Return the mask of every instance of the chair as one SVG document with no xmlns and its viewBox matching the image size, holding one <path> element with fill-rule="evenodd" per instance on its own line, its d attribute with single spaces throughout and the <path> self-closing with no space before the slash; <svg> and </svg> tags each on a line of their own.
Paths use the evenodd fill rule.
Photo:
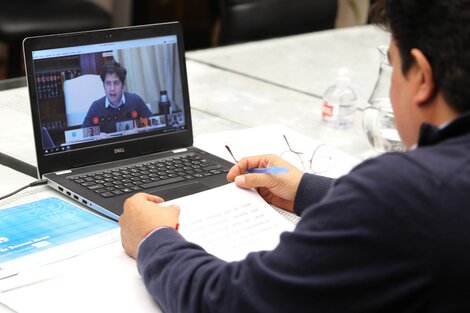
<svg viewBox="0 0 470 313">
<path fill-rule="evenodd" d="M 104 9 L 90 2 L 82 0 L 15 0 L 11 1 L 2 1 L 2 5 L 0 11 L 0 41 L 6 43 L 8 47 L 7 78 L 22 76 L 22 60 L 21 56 L 22 50 L 22 40 L 26 37 L 30 36 L 88 30 L 94 29 L 107 28 L 111 26 L 111 17 Z"/>
<path fill-rule="evenodd" d="M 87 74 L 75 78 L 64 81 L 64 91 L 65 105 L 67 120 L 67 126 L 70 127 L 81 125 L 87 113 L 89 108 L 94 101 L 106 95 L 105 94 L 103 84 L 99 75 Z"/>
<path fill-rule="evenodd" d="M 287 0 L 219 0 L 220 18 L 220 31 L 217 42 L 218 45 L 223 45 L 290 35 L 334 28 L 338 5 L 337 0 L 297 0 L 293 1 Z"/>
</svg>

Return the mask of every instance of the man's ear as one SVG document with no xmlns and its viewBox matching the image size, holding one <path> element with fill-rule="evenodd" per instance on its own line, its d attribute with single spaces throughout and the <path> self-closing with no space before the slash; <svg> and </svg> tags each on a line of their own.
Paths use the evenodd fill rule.
<svg viewBox="0 0 470 313">
<path fill-rule="evenodd" d="M 434 82 L 432 68 L 428 60 L 421 50 L 415 48 L 411 50 L 411 54 L 415 61 L 409 73 L 413 76 L 409 79 L 413 79 L 416 88 L 415 90 L 416 92 L 414 98 L 416 104 L 421 105 L 425 104 L 428 100 L 434 96 L 435 92 L 435 84 Z"/>
</svg>

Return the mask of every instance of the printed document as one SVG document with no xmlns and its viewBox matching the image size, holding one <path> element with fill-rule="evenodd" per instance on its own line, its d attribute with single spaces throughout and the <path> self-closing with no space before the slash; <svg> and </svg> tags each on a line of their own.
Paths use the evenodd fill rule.
<svg viewBox="0 0 470 313">
<path fill-rule="evenodd" d="M 279 235 L 284 231 L 292 231 L 296 225 L 282 216 L 260 197 L 256 191 L 238 188 L 235 184 L 231 183 L 211 190 L 170 201 L 163 204 L 175 203 L 181 207 L 179 232 L 188 240 L 198 244 L 208 252 L 224 260 L 229 261 L 241 260 L 251 251 L 272 250 L 279 243 Z"/>
<path fill-rule="evenodd" d="M 67 258 L 98 244 L 108 243 L 119 238 L 119 228 L 117 223 L 97 215 L 87 210 L 78 207 L 71 203 L 56 197 L 51 197 L 7 208 L 0 209 L 0 279 L 14 275 L 24 269 L 45 264 Z"/>
</svg>

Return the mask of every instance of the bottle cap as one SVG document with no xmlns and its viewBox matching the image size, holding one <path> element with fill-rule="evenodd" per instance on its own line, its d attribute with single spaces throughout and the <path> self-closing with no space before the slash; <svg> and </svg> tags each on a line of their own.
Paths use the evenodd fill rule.
<svg viewBox="0 0 470 313">
<path fill-rule="evenodd" d="M 340 67 L 338 70 L 336 78 L 336 81 L 337 85 L 343 85 L 341 86 L 348 85 L 349 85 L 351 81 L 349 74 L 349 69 L 346 67 Z"/>
<path fill-rule="evenodd" d="M 340 67 L 338 70 L 337 75 L 340 76 L 349 76 L 349 69 L 346 67 Z"/>
</svg>

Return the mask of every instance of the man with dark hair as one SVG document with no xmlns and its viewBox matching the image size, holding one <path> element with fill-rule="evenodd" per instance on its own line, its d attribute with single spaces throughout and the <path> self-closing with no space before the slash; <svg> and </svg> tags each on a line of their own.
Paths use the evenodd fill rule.
<svg viewBox="0 0 470 313">
<path fill-rule="evenodd" d="M 399 133 L 408 151 L 388 153 L 362 163 L 346 175 L 334 181 L 314 174 L 303 174 L 276 156 L 267 155 L 244 158 L 229 171 L 227 178 L 243 188 L 257 188 L 266 201 L 300 215 L 301 219 L 293 232 L 282 234 L 279 245 L 272 251 L 251 253 L 243 261 L 226 263 L 208 254 L 201 248 L 188 242 L 171 226 L 178 223 L 178 207 L 157 205 L 163 199 L 142 193 L 127 199 L 120 221 L 123 247 L 129 255 L 137 258 L 137 265 L 149 292 L 166 312 L 470 312 L 470 203 L 467 195 L 470 189 L 470 92 L 467 85 L 470 80 L 470 30 L 466 28 L 470 21 L 470 0 L 378 0 L 374 11 L 379 23 L 392 32 L 388 56 L 393 67 L 390 94 Z M 289 173 L 276 175 L 244 174 L 248 168 L 282 166 L 289 168 Z"/>
<path fill-rule="evenodd" d="M 104 65 L 100 76 L 103 84 L 106 95 L 92 103 L 83 122 L 82 127 L 99 126 L 102 133 L 109 133 L 116 132 L 116 123 L 127 120 L 135 120 L 141 118 L 152 116 L 152 113 L 142 99 L 136 94 L 125 92 L 123 90 L 127 73 L 126 69 L 122 68 L 118 62 L 109 63 Z"/>
</svg>

